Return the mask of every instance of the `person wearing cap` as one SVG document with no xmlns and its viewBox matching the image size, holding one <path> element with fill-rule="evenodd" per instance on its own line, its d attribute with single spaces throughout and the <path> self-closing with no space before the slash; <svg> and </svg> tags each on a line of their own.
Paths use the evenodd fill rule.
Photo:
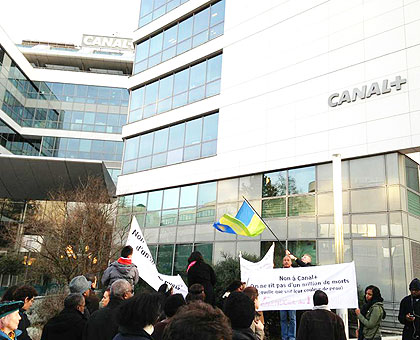
<svg viewBox="0 0 420 340">
<path fill-rule="evenodd" d="M 21 301 L 17 301 L 9 302 L 5 301 L 0 303 L 0 339 L 13 340 L 17 338 L 22 332 L 17 329 L 19 322 L 21 318 L 19 314 L 19 310 L 23 307 L 24 303 Z"/>
<path fill-rule="evenodd" d="M 404 325 L 402 340 L 411 340 L 416 338 L 420 336 L 420 281 L 417 277 L 411 281 L 409 286 L 410 294 L 401 300 L 398 318 L 399 322 Z"/>
<path fill-rule="evenodd" d="M 32 340 L 27 331 L 27 330 L 31 325 L 30 321 L 26 313 L 28 312 L 35 300 L 35 297 L 38 296 L 38 293 L 34 287 L 25 285 L 17 288 L 13 296 L 13 300 L 18 301 L 23 301 L 24 305 L 22 307 L 19 312 L 21 319 L 19 323 L 18 329 L 22 331 L 22 333 L 19 338 L 19 340 Z"/>
<path fill-rule="evenodd" d="M 91 288 L 92 282 L 87 280 L 85 276 L 81 275 L 75 277 L 70 281 L 69 286 L 70 293 L 77 293 L 82 295 L 86 299 L 90 296 L 91 292 Z M 90 317 L 90 313 L 87 307 L 84 311 L 83 315 L 86 320 Z"/>
<path fill-rule="evenodd" d="M 337 315 L 329 310 L 328 305 L 328 297 L 326 293 L 320 290 L 316 290 L 313 296 L 313 301 L 314 305 L 313 310 L 305 312 L 302 316 L 296 340 L 310 340 L 314 339 L 321 340 L 347 340 L 343 320 Z"/>
<path fill-rule="evenodd" d="M 64 309 L 56 316 L 50 319 L 43 328 L 41 340 L 74 340 L 82 339 L 83 331 L 87 322 L 83 316 L 85 308 L 85 298 L 79 293 L 71 293 L 64 299 Z"/>
</svg>

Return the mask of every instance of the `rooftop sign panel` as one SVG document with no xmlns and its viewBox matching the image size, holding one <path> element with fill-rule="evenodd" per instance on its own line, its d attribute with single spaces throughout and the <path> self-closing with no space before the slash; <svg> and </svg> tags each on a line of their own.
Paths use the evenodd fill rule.
<svg viewBox="0 0 420 340">
<path fill-rule="evenodd" d="M 130 51 L 134 50 L 133 44 L 133 40 L 129 38 L 113 37 L 105 36 L 91 35 L 83 34 L 82 42 L 81 46 L 100 48 L 110 49 L 117 50 L 130 50 Z"/>
</svg>

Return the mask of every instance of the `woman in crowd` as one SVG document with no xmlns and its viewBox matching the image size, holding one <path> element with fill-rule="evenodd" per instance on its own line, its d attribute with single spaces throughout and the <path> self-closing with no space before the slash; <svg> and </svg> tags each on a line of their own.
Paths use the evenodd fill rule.
<svg viewBox="0 0 420 340">
<path fill-rule="evenodd" d="M 360 327 L 358 331 L 358 340 L 371 339 L 381 339 L 381 333 L 380 329 L 381 321 L 387 316 L 383 307 L 383 299 L 380 292 L 379 288 L 375 286 L 371 285 L 365 288 L 365 298 L 364 296 L 365 303 L 360 309 L 356 309 L 356 314 L 360 322 Z"/>
<path fill-rule="evenodd" d="M 162 296 L 158 293 L 141 293 L 125 301 L 119 308 L 117 316 L 117 322 L 119 326 L 118 330 L 119 330 L 118 334 L 114 337 L 114 340 L 153 340 L 151 335 L 154 330 L 154 326 L 157 321 L 161 311 L 161 304 Z"/>
<path fill-rule="evenodd" d="M 192 285 L 189 288 L 188 293 L 185 300 L 186 300 L 187 303 L 189 303 L 193 301 L 205 301 L 206 296 L 205 294 L 203 285 L 197 283 Z"/>
<path fill-rule="evenodd" d="M 201 253 L 195 250 L 188 259 L 188 265 L 187 269 L 188 279 L 188 286 L 198 283 L 204 285 L 205 298 L 205 302 L 215 305 L 214 286 L 216 282 L 216 277 L 213 268 L 205 262 Z"/>
<path fill-rule="evenodd" d="M 254 287 L 249 286 L 251 287 L 246 287 L 243 291 L 243 293 L 249 297 L 254 302 L 256 314 L 255 315 L 254 321 L 251 325 L 251 328 L 255 334 L 258 340 L 263 340 L 264 338 L 264 322 L 263 313 L 257 311 L 260 307 L 258 290 Z"/>
</svg>

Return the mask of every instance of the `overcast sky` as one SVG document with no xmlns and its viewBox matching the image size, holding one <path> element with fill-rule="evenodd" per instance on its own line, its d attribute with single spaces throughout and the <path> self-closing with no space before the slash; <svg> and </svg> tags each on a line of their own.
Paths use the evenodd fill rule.
<svg viewBox="0 0 420 340">
<path fill-rule="evenodd" d="M 80 46 L 83 34 L 105 35 L 125 37 L 130 37 L 137 27 L 140 4 L 140 0 L 73 0 L 69 1 L 55 0 L 1 0 L 0 24 L 14 43 L 19 43 L 23 40 L 33 40 L 79 44 Z"/>
</svg>

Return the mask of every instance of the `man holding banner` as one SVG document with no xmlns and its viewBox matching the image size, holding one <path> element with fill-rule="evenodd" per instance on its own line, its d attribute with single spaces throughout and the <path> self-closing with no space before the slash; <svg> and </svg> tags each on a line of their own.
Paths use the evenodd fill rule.
<svg viewBox="0 0 420 340">
<path fill-rule="evenodd" d="M 282 336 L 282 340 L 295 340 L 296 336 L 296 310 L 280 310 L 281 332 Z M 284 269 L 288 268 L 292 268 L 292 261 L 291 256 L 287 255 L 283 257 L 283 267 Z"/>
</svg>

